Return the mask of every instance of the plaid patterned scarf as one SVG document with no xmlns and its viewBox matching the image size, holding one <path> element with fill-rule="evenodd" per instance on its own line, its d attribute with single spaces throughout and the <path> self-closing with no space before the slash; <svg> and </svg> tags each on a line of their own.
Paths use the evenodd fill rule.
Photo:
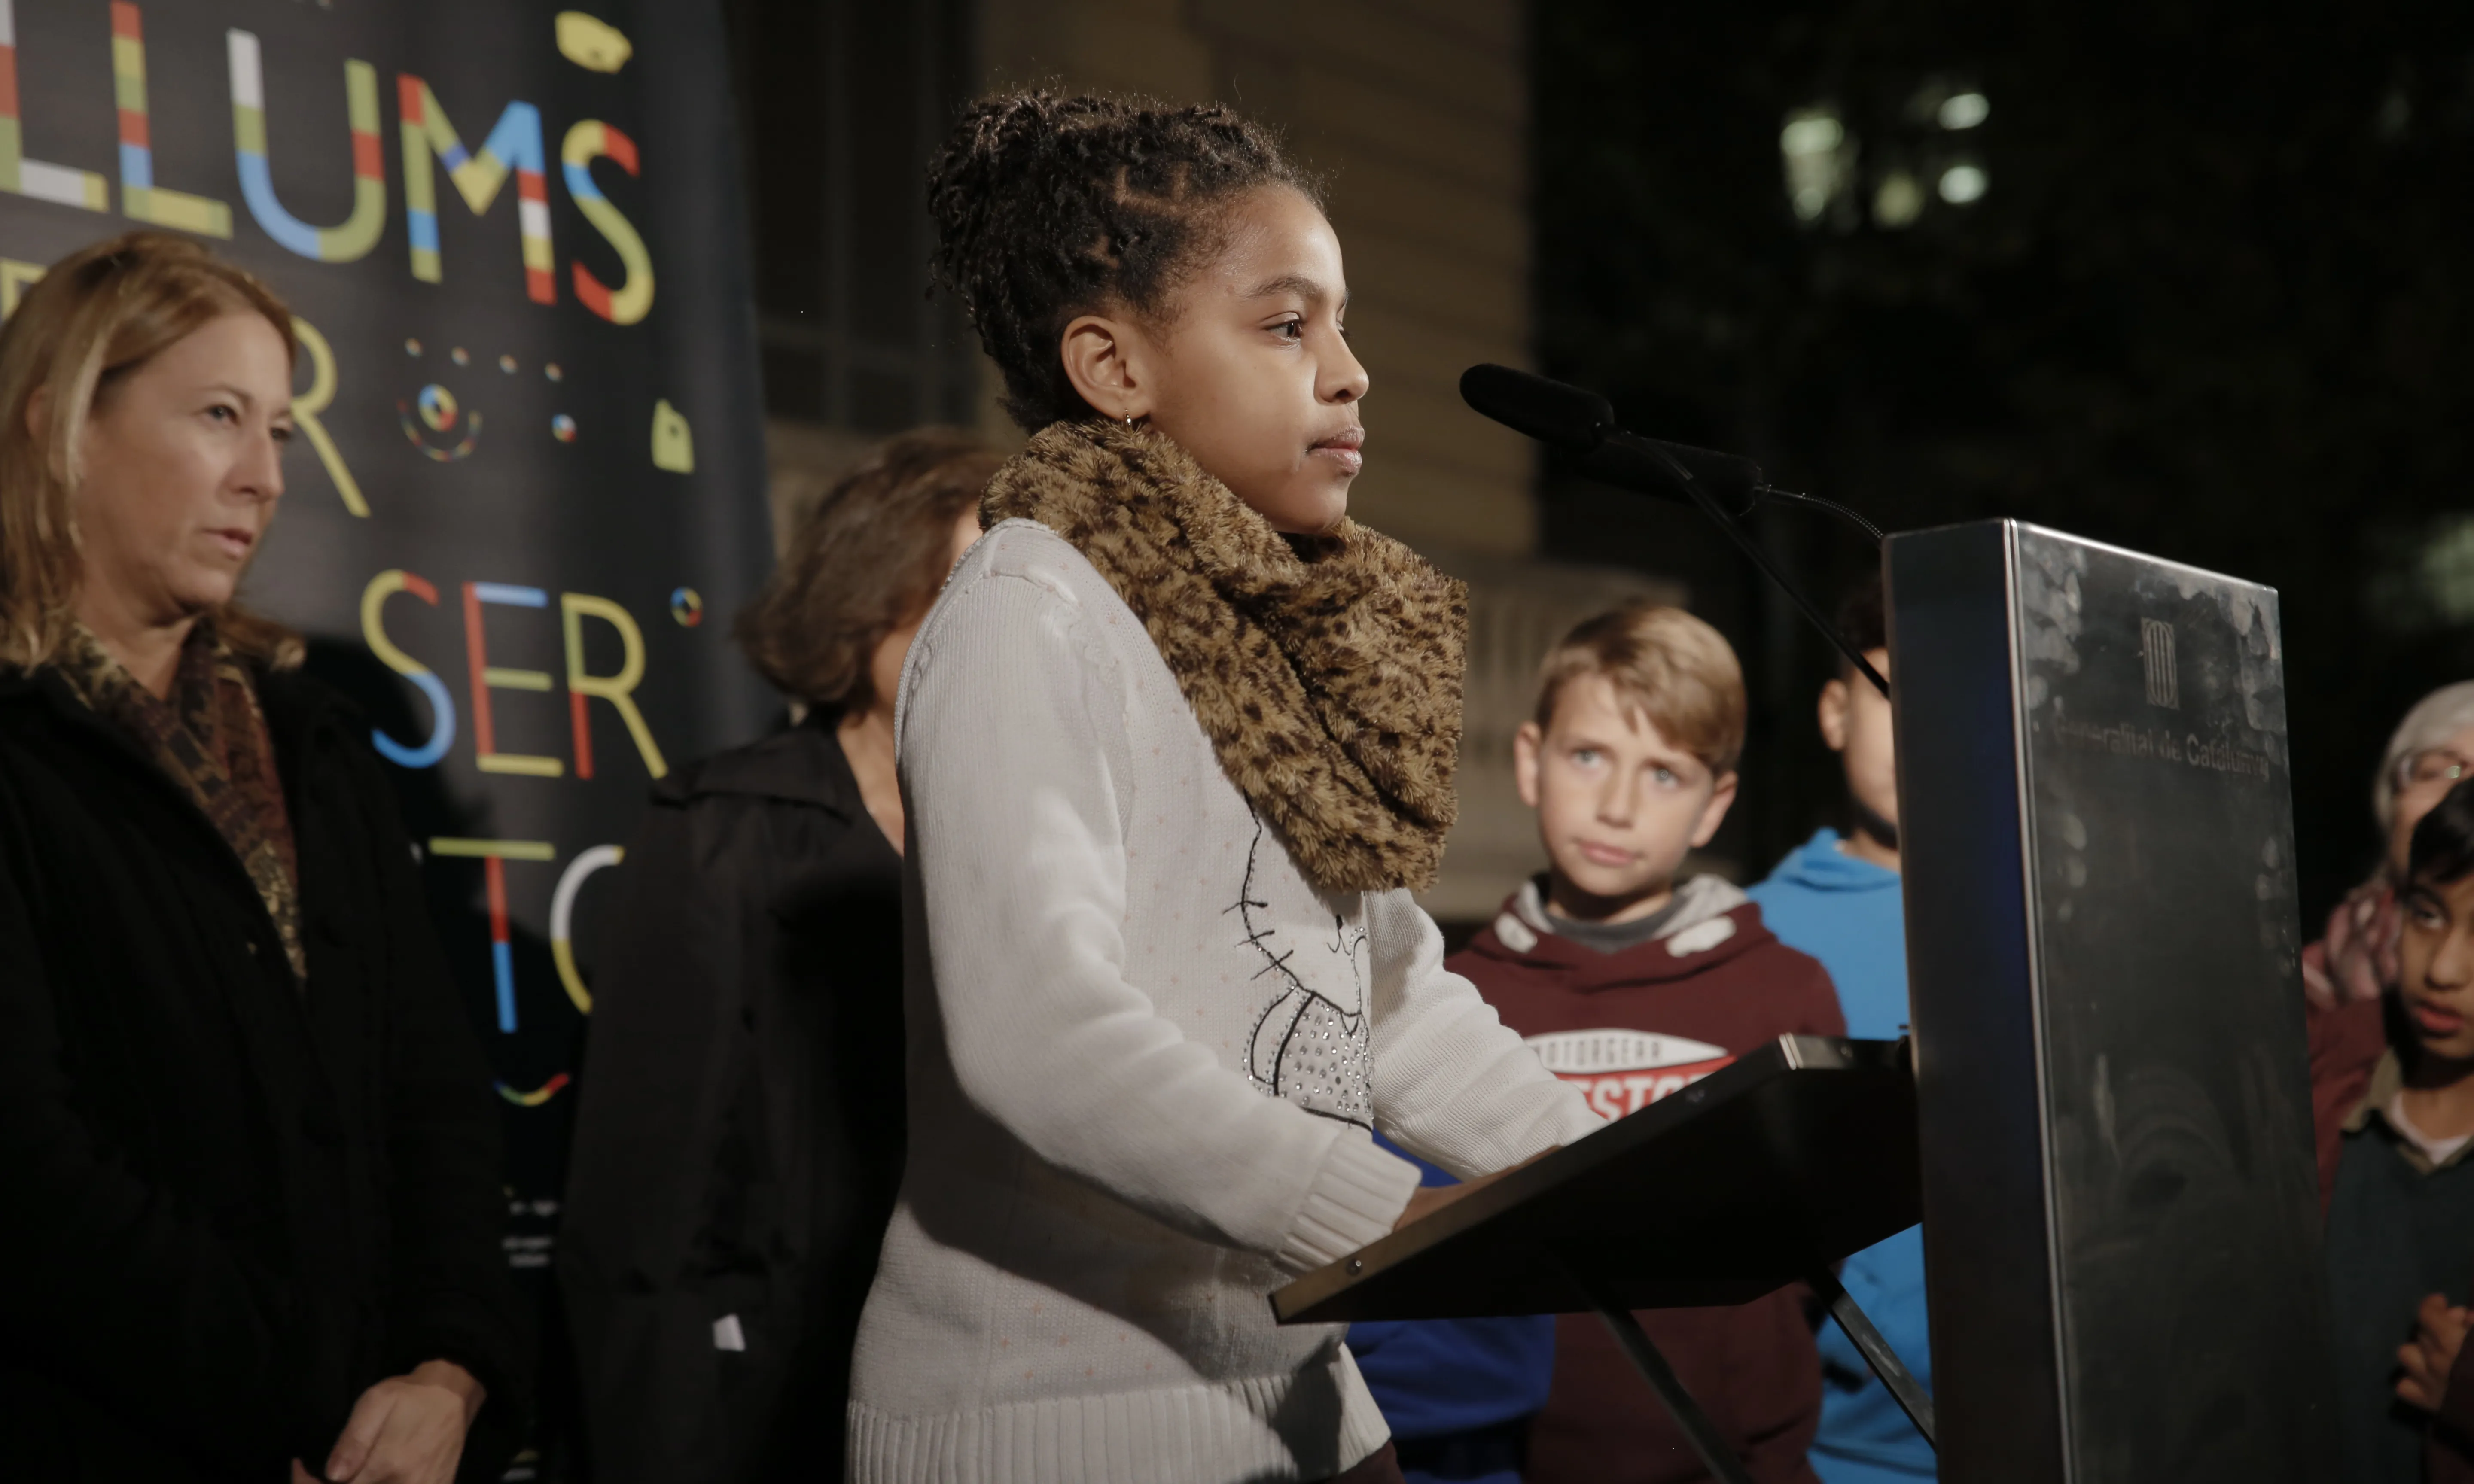
<svg viewBox="0 0 2474 1484">
<path fill-rule="evenodd" d="M 197 622 L 182 648 L 170 697 L 158 700 L 109 656 L 91 633 L 79 624 L 57 660 L 62 677 L 90 709 L 135 740 L 188 795 L 229 845 L 248 874 L 279 935 L 297 983 L 305 980 L 295 846 L 271 740 L 246 664 L 216 636 L 210 619 Z"/>
</svg>

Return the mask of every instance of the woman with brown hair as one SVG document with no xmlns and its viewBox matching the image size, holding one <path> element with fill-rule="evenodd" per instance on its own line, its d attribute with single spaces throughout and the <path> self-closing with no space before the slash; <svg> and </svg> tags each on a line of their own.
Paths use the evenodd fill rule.
<svg viewBox="0 0 2474 1484">
<path fill-rule="evenodd" d="M 503 1464 L 526 1364 L 519 1304 L 501 1257 L 497 1120 L 483 1062 L 448 983 L 385 776 L 336 700 L 298 673 L 299 639 L 232 601 L 281 496 L 295 351 L 290 313 L 261 283 L 191 242 L 139 231 L 71 254 L 30 290 L 0 338 L 0 1174 L 12 1190 L 0 1235 L 0 1455 L 16 1477 L 206 1480 L 327 1479 L 436 1483 Z"/>
<path fill-rule="evenodd" d="M 737 634 L 753 662 L 806 716 L 779 734 L 681 770 L 655 786 L 653 811 L 626 853 L 618 939 L 606 947 L 582 1077 L 559 1265 L 572 1321 L 596 1480 L 609 1484 L 837 1477 L 852 1340 L 904 1164 L 901 854 L 906 828 L 894 770 L 892 715 L 904 655 L 949 570 L 979 533 L 979 498 L 999 459 L 958 432 L 908 433 L 884 444 L 804 516 L 767 589 L 740 618 Z"/>
</svg>

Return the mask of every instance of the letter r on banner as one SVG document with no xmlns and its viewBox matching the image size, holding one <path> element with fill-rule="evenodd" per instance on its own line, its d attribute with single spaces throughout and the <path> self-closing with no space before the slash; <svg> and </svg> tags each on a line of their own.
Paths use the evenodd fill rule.
<svg viewBox="0 0 2474 1484">
<path fill-rule="evenodd" d="M 565 592 L 561 596 L 577 777 L 589 778 L 594 775 L 588 697 L 609 701 L 619 712 L 652 778 L 659 779 L 667 774 L 667 765 L 647 725 L 631 696 L 645 671 L 643 634 L 630 614 L 614 601 L 587 594 Z M 618 630 L 624 656 L 618 674 L 597 678 L 587 673 L 581 622 L 586 615 L 601 619 Z"/>
</svg>

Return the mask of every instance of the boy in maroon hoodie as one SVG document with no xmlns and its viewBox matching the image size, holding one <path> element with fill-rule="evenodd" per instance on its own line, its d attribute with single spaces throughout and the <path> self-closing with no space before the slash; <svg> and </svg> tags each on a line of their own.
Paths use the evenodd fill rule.
<svg viewBox="0 0 2474 1484">
<path fill-rule="evenodd" d="M 1831 982 L 1817 961 L 1779 944 L 1742 891 L 1715 876 L 1680 874 L 1687 851 L 1710 841 L 1734 799 L 1747 707 L 1739 665 L 1727 641 L 1707 624 L 1676 609 L 1635 604 L 1583 622 L 1545 659 L 1534 719 L 1519 730 L 1515 753 L 1521 796 L 1537 811 L 1550 870 L 1525 886 L 1448 967 L 1469 978 L 1553 1070 L 1582 1087 L 1599 1113 L 1619 1117 L 1669 1094 L 1785 1033 L 1844 1034 Z M 1814 1481 L 1805 1456 L 1821 1410 L 1819 1363 L 1801 1290 L 1792 1288 L 1737 1307 L 1641 1311 L 1639 1318 L 1685 1383 L 1762 1484 Z M 1528 1484 L 1679 1484 L 1710 1475 L 1596 1317 L 1571 1315 L 1559 1320 L 1553 1393 L 1531 1427 Z"/>
</svg>

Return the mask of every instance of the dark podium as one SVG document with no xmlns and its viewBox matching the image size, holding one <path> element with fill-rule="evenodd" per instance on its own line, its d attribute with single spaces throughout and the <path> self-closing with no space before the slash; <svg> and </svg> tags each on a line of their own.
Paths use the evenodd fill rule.
<svg viewBox="0 0 2474 1484">
<path fill-rule="evenodd" d="M 1632 1309 L 1741 1304 L 1798 1281 L 1810 1282 L 1928 1438 L 1930 1404 L 1833 1277 L 1831 1264 L 1917 1223 L 1921 1215 L 1916 1089 L 1905 1043 L 1789 1036 L 1738 1059 L 1731 1065 L 1274 1292 L 1270 1302 L 1283 1324 L 1598 1311 L 1719 1479 L 1743 1480 L 1745 1472 L 1632 1317 Z"/>
</svg>

